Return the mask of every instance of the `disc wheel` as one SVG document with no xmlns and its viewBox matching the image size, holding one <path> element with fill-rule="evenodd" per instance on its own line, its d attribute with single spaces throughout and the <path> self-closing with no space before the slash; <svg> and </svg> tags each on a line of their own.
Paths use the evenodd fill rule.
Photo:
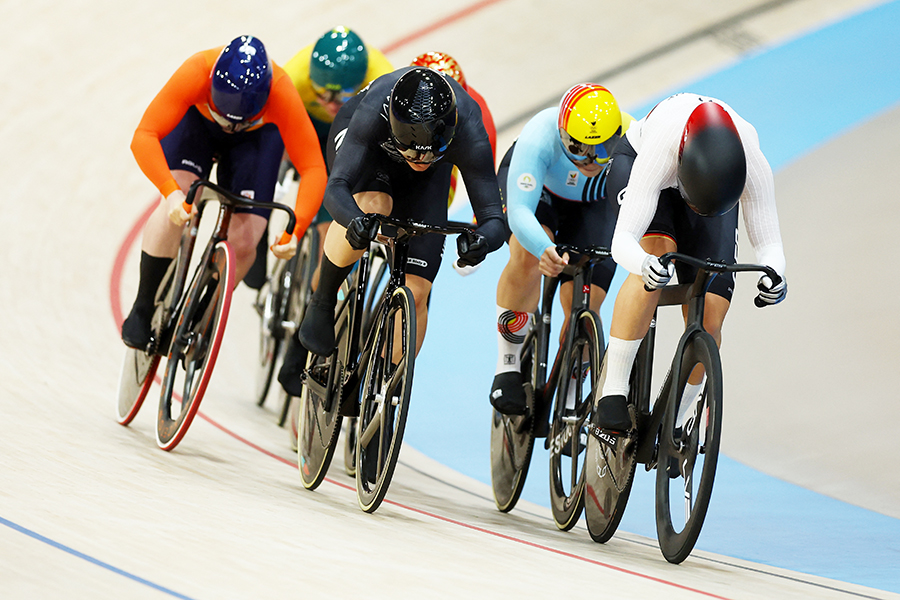
<svg viewBox="0 0 900 600">
<path fill-rule="evenodd" d="M 298 468 L 303 486 L 310 490 L 316 489 L 325 478 L 333 456 L 341 425 L 339 389 L 343 376 L 343 367 L 337 359 L 339 350 L 335 350 L 331 357 L 324 357 L 309 353 L 307 365 L 307 376 L 301 397 L 294 402 L 298 405 L 297 436 Z"/>
<path fill-rule="evenodd" d="M 161 340 L 155 339 L 151 344 L 150 352 L 127 347 L 120 374 L 117 402 L 117 422 L 127 426 L 134 419 L 140 409 L 153 382 L 159 363 L 160 357 L 157 353 Z M 157 290 L 155 301 L 155 311 L 151 321 L 151 330 L 154 336 L 158 338 L 162 330 L 168 327 L 171 314 L 172 298 L 174 292 L 172 284 L 178 260 L 172 260 Z"/>
<path fill-rule="evenodd" d="M 691 552 L 697 540 L 706 515 L 712 492 L 719 450 L 722 420 L 722 377 L 720 356 L 713 337 L 704 332 L 699 332 L 692 336 L 685 346 L 677 383 L 667 404 L 660 438 L 656 485 L 656 517 L 658 537 L 661 551 L 668 561 L 675 564 L 681 563 Z M 689 375 L 698 366 L 702 366 L 706 375 L 705 385 L 699 397 L 683 410 L 683 421 L 679 423 L 677 417 Z"/>
<path fill-rule="evenodd" d="M 369 514 L 377 510 L 383 500 L 390 483 L 400 451 L 410 400 L 415 359 L 416 327 L 415 305 L 411 291 L 405 286 L 394 291 L 385 307 L 375 315 L 374 327 L 378 328 L 372 345 L 368 350 L 369 361 L 363 382 L 356 451 L 356 478 L 359 507 Z"/>
<path fill-rule="evenodd" d="M 157 443 L 164 450 L 172 450 L 181 441 L 197 412 L 211 377 L 224 333 L 231 302 L 234 285 L 234 252 L 230 245 L 224 241 L 218 243 L 213 251 L 210 263 L 198 272 L 185 298 L 196 298 L 195 302 L 185 301 L 177 315 L 162 386 L 157 423 Z M 172 399 L 179 395 L 180 409 L 175 409 Z"/>
<path fill-rule="evenodd" d="M 520 363 L 527 406 L 525 415 L 505 415 L 493 409 L 492 413 L 490 447 L 492 489 L 496 507 L 502 512 L 509 512 L 514 508 L 523 490 L 533 450 L 535 437 L 534 433 L 535 391 L 537 387 L 537 339 L 536 330 L 532 329 L 529 333 L 524 344 Z"/>
<path fill-rule="evenodd" d="M 567 354 L 561 365 L 555 395 L 555 403 L 548 441 L 549 451 L 551 509 L 555 523 L 560 530 L 567 531 L 577 523 L 584 505 L 585 465 L 588 419 L 591 413 L 594 393 L 599 376 L 604 344 L 598 317 L 590 310 L 578 314 L 571 352 Z"/>
<path fill-rule="evenodd" d="M 159 356 L 132 348 L 127 347 L 120 374 L 117 402 L 117 421 L 123 425 L 128 425 L 138 413 L 153 382 L 159 361 Z"/>
</svg>

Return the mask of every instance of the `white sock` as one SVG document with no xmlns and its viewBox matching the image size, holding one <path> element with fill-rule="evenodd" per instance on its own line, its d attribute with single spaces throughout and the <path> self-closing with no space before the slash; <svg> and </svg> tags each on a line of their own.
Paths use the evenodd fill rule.
<svg viewBox="0 0 900 600">
<path fill-rule="evenodd" d="M 532 320 L 533 313 L 518 312 L 497 306 L 497 329 L 498 351 L 498 361 L 495 374 L 500 374 L 506 372 L 520 372 L 520 360 L 522 348 L 528 327 Z"/>
<path fill-rule="evenodd" d="M 704 374 L 703 378 L 699 384 L 693 384 L 687 383 L 680 403 L 677 417 L 675 422 L 677 426 L 683 426 L 687 416 L 692 413 L 706 382 L 706 375 Z"/>
<path fill-rule="evenodd" d="M 568 410 L 574 410 L 576 401 L 576 390 L 579 390 L 582 383 L 589 375 L 589 371 L 590 363 L 582 363 L 582 381 L 579 381 L 574 372 L 570 378 L 565 407 Z"/>
<path fill-rule="evenodd" d="M 634 361 L 642 340 L 627 340 L 611 337 L 606 350 L 605 358 L 606 377 L 601 396 L 620 395 L 627 396 L 630 388 L 630 377 Z"/>
</svg>

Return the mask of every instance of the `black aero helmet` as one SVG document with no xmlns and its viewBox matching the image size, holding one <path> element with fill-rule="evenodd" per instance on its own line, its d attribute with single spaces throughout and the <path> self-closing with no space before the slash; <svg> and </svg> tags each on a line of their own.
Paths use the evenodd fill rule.
<svg viewBox="0 0 900 600">
<path fill-rule="evenodd" d="M 691 114 L 684 129 L 678 154 L 677 175 L 679 188 L 686 203 L 697 213 L 703 216 L 718 216 L 727 213 L 737 204 L 746 184 L 746 159 L 742 142 L 732 119 L 723 107 L 715 102 L 708 101 L 700 104 Z"/>
<path fill-rule="evenodd" d="M 429 163 L 440 160 L 454 136 L 457 122 L 457 108 L 455 94 L 443 75 L 429 68 L 416 67 L 403 74 L 394 85 L 390 97 L 390 124 L 392 140 L 397 150 L 409 161 L 419 163 Z"/>
</svg>

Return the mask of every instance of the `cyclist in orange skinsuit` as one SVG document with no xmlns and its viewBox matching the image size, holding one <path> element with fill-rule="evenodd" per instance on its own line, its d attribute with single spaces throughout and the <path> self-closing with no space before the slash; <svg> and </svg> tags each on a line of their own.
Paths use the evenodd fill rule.
<svg viewBox="0 0 900 600">
<path fill-rule="evenodd" d="M 321 205 L 327 176 L 315 131 L 292 82 L 282 68 L 268 60 L 264 45 L 255 37 L 241 36 L 226 46 L 199 52 L 187 60 L 174 74 L 148 106 L 130 144 L 140 168 L 162 194 L 162 200 L 149 219 L 143 234 L 139 289 L 135 303 L 121 330 L 125 344 L 143 350 L 149 342 L 155 292 L 177 250 L 183 226 L 191 217 L 183 208 L 186 190 L 197 178 L 208 178 L 213 164 L 217 163 L 217 183 L 236 193 L 261 202 L 272 201 L 281 158 L 285 148 L 301 177 L 295 208 L 297 219 L 294 235 L 287 244 L 272 246 L 273 253 L 280 258 L 290 258 L 296 250 L 296 236 L 304 233 Z M 236 280 L 240 282 L 254 261 L 258 241 L 266 230 L 268 209 L 237 209 L 227 234 L 237 256 Z"/>
</svg>

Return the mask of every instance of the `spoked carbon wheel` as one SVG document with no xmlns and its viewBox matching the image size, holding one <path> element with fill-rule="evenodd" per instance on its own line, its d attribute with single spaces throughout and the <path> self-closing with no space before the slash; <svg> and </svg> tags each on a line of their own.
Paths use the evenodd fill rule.
<svg viewBox="0 0 900 600">
<path fill-rule="evenodd" d="M 712 337 L 704 332 L 698 332 L 687 342 L 681 361 L 680 376 L 666 407 L 660 439 L 656 486 L 656 517 L 658 537 L 661 551 L 668 561 L 676 564 L 682 562 L 691 552 L 701 531 L 712 493 L 719 449 L 722 418 L 722 373 L 718 349 Z M 681 411 L 684 417 L 679 420 L 679 405 L 683 398 L 688 376 L 700 364 L 705 371 L 707 380 L 701 394 Z"/>
<path fill-rule="evenodd" d="M 224 333 L 231 302 L 234 285 L 234 253 L 228 242 L 219 242 L 213 251 L 210 264 L 197 274 L 185 298 L 196 298 L 196 302 L 185 302 L 177 316 L 163 381 L 157 423 L 157 443 L 164 450 L 171 450 L 181 441 L 196 414 L 210 380 Z M 179 409 L 173 409 L 173 399 L 180 400 Z"/>
<path fill-rule="evenodd" d="M 279 261 L 271 277 L 264 283 L 257 296 L 256 308 L 260 315 L 259 349 L 256 373 L 256 385 L 255 398 L 258 405 L 262 407 L 267 398 L 274 372 L 276 360 L 281 350 L 283 340 L 280 330 L 280 322 L 283 318 L 283 306 L 281 290 L 281 282 L 287 269 L 284 261 Z"/>
<path fill-rule="evenodd" d="M 307 376 L 301 396 L 293 402 L 298 405 L 298 417 L 296 424 L 298 467 L 302 483 L 306 489 L 315 490 L 325 478 L 334 453 L 341 425 L 339 390 L 343 375 L 343 367 L 337 359 L 337 349 L 330 358 L 309 354 L 307 365 Z"/>
<path fill-rule="evenodd" d="M 555 523 L 560 530 L 567 531 L 577 523 L 584 505 L 585 467 L 588 422 L 599 375 L 604 344 L 598 317 L 591 311 L 585 311 L 578 315 L 571 353 L 562 362 L 555 395 L 555 403 L 548 442 L 549 446 L 550 490 L 551 509 Z"/>
<path fill-rule="evenodd" d="M 415 305 L 411 291 L 405 286 L 394 291 L 387 305 L 375 315 L 374 327 L 378 328 L 372 346 L 368 348 L 369 360 L 363 382 L 356 451 L 356 478 L 359 507 L 368 514 L 377 510 L 383 500 L 390 483 L 400 451 L 407 417 L 412 387 L 416 345 L 416 324 Z"/>
<path fill-rule="evenodd" d="M 523 490 L 534 446 L 535 404 L 535 392 L 537 381 L 536 353 L 537 349 L 537 337 L 533 329 L 529 334 L 524 344 L 520 363 L 527 406 L 525 415 L 505 415 L 493 409 L 492 413 L 490 447 L 492 489 L 496 507 L 502 512 L 509 512 L 514 508 Z"/>
</svg>

